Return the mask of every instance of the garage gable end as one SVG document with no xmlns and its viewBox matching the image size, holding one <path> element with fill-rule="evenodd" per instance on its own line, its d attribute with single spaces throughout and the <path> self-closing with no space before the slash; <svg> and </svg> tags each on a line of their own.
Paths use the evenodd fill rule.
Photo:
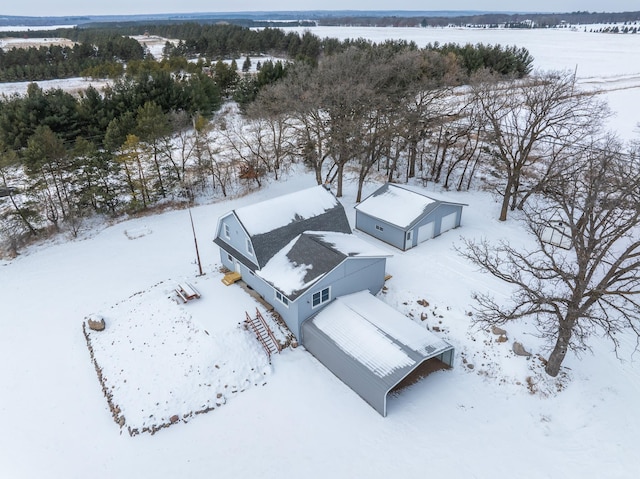
<svg viewBox="0 0 640 479">
<path fill-rule="evenodd" d="M 366 291 L 356 293 L 338 298 L 319 313 L 304 323 L 302 327 L 302 344 L 310 352 L 334 374 L 383 416 L 387 414 L 387 394 L 430 358 L 438 358 L 448 366 L 453 365 L 453 347 L 445 341 L 436 337 L 424 328 L 398 312 Z"/>
</svg>

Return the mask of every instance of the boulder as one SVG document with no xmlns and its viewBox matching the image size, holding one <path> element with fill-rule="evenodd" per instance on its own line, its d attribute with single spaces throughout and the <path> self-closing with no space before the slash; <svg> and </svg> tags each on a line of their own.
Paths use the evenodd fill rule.
<svg viewBox="0 0 640 479">
<path fill-rule="evenodd" d="M 494 335 L 501 336 L 506 336 L 506 330 L 496 326 L 492 326 L 491 331 Z"/>
<path fill-rule="evenodd" d="M 513 345 L 513 351 L 516 355 L 528 357 L 531 356 L 531 353 L 527 351 L 526 350 L 522 344 L 518 342 L 514 342 Z"/>
<path fill-rule="evenodd" d="M 105 322 L 104 318 L 97 316 L 92 316 L 88 318 L 87 323 L 90 329 L 94 331 L 103 331 L 105 328 Z"/>
</svg>

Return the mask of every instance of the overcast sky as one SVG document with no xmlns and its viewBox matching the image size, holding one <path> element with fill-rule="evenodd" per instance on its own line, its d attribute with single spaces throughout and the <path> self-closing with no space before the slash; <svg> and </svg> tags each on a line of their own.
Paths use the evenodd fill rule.
<svg viewBox="0 0 640 479">
<path fill-rule="evenodd" d="M 602 11 L 615 12 L 640 10 L 640 3 L 636 0 L 539 0 L 530 2 L 498 0 L 266 0 L 159 0 L 149 1 L 115 0 L 89 1 L 85 0 L 15 0 L 9 1 L 5 0 L 0 7 L 0 15 L 52 16 L 65 15 L 103 15 L 124 14 L 250 11 L 307 10 L 391 10 L 467 10 L 543 12 Z"/>
</svg>

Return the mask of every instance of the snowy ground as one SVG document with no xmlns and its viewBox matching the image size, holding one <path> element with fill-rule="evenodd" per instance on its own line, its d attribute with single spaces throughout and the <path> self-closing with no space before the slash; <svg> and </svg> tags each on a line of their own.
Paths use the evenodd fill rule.
<svg viewBox="0 0 640 479">
<path fill-rule="evenodd" d="M 387 269 L 393 276 L 382 299 L 440 334 L 457 348 L 455 369 L 434 374 L 389 401 L 389 416 L 384 419 L 301 348 L 284 351 L 269 367 L 236 326 L 256 303 L 237 286 L 221 287 L 218 254 L 211 241 L 217 217 L 232 208 L 312 185 L 312 175 L 301 174 L 242 198 L 192 209 L 206 274 L 198 278 L 187 211 L 175 211 L 122 223 L 94 232 L 85 239 L 38 247 L 1 266 L 0 377 L 4 392 L 0 397 L 0 409 L 5 419 L 0 434 L 0 471 L 4 477 L 210 477 L 213 470 L 219 477 L 280 477 L 284 471 L 300 471 L 311 477 L 422 477 L 425 471 L 462 477 L 633 477 L 640 468 L 637 401 L 640 370 L 627 348 L 618 362 L 607 343 L 594 341 L 594 356 L 568 357 L 564 389 L 558 394 L 556 381 L 544 381 L 538 360 L 517 357 L 510 351 L 513 340 L 521 341 L 534 355 L 545 351 L 526 325 L 508 327 L 508 342 L 498 343 L 490 332 L 470 328 L 471 291 L 488 289 L 501 298 L 507 293 L 500 283 L 477 272 L 451 250 L 461 235 L 527 241 L 516 221 L 496 222 L 498 205 L 488 195 L 475 193 L 454 194 L 455 201 L 467 202 L 462 227 L 406 253 L 393 250 Z M 180 325 L 193 339 L 193 364 L 225 366 L 215 385 L 198 388 L 178 371 L 168 371 L 171 350 L 153 349 L 154 357 L 123 355 L 102 361 L 120 369 L 145 373 L 142 384 L 161 384 L 146 397 L 123 389 L 123 408 L 132 403 L 158 408 L 148 414 L 182 414 L 180 400 L 212 405 L 215 409 L 156 433 L 131 437 L 114 422 L 92 366 L 81 327 L 85 317 L 97 313 L 105 317 L 112 331 L 128 320 L 129 336 L 141 341 L 173 336 L 161 319 Z M 202 293 L 201 299 L 179 306 L 168 298 L 175 283 L 189 279 Z M 231 399 L 221 408 L 215 404 L 221 385 L 243 377 L 251 380 L 244 392 L 222 394 Z M 354 187 L 343 200 L 352 221 Z M 103 355 L 109 353 L 108 336 L 103 336 Z M 255 372 L 263 373 L 266 385 L 258 381 Z M 173 403 L 169 391 L 183 395 Z M 227 374 L 240 366 L 244 375 Z M 209 388 L 213 396 L 196 396 Z M 130 416 L 141 425 L 145 416 Z"/>
<path fill-rule="evenodd" d="M 73 78 L 48 80 L 33 82 L 38 84 L 43 90 L 60 89 L 73 94 L 86 90 L 90 85 L 100 91 L 111 82 L 108 80 L 99 80 L 80 77 Z M 28 85 L 32 82 L 8 82 L 6 83 L 0 82 L 0 95 L 5 95 L 9 96 L 14 94 L 25 95 L 27 91 Z"/>
<path fill-rule="evenodd" d="M 81 240 L 60 240 L 32 248 L 11 262 L 0 262 L 0 410 L 0 478 L 256 477 L 271 478 L 293 475 L 312 477 L 419 478 L 426 474 L 456 477 L 532 478 L 578 477 L 635 478 L 640 467 L 640 413 L 636 406 L 640 391 L 640 371 L 632 337 L 623 337 L 618 360 L 608 342 L 595 338 L 592 353 L 567 358 L 562 381 L 545 379 L 537 354 L 547 354 L 542 343 L 525 323 L 507 327 L 507 342 L 469 324 L 473 290 L 490 291 L 499 299 L 509 295 L 503 284 L 476 271 L 452 250 L 462 236 L 528 242 L 517 221 L 497 222 L 498 204 L 484 193 L 447 193 L 447 198 L 470 205 L 464 209 L 462 227 L 403 254 L 360 234 L 361 238 L 389 251 L 388 271 L 393 277 L 381 299 L 440 335 L 456 347 L 455 369 L 435 373 L 389 400 L 388 416 L 384 419 L 301 348 L 286 350 L 268 365 L 259 351 L 236 326 L 257 304 L 237 286 L 222 287 L 217 248 L 212 243 L 217 218 L 231 209 L 313 185 L 313 176 L 300 173 L 242 198 L 196 207 L 192 210 L 206 276 L 198 277 L 189 216 L 184 209 L 86 231 Z M 147 423 L 141 409 L 162 418 L 208 404 L 216 408 L 156 433 L 131 436 L 115 423 L 92 364 L 82 328 L 86 317 L 97 314 L 106 317 L 107 327 L 102 337 L 101 362 L 114 368 L 109 383 L 121 389 L 121 406 L 133 408 L 129 419 L 139 427 Z M 109 343 L 129 338 L 144 346 L 154 335 L 173 340 L 172 349 L 155 348 L 140 356 L 109 353 Z M 189 280 L 202 292 L 202 298 L 183 305 L 171 301 L 173 286 Z M 604 63 L 613 79 L 635 74 L 637 49 L 624 64 Z M 223 393 L 226 404 L 217 407 L 219 388 L 250 378 L 244 392 Z M 638 88 L 615 90 L 621 105 L 638 105 Z M 343 202 L 353 225 L 355 184 L 347 182 Z M 123 385 L 130 376 L 146 386 L 149 400 Z M 510 348 L 516 339 L 535 355 L 530 359 L 515 356 Z M 190 350 L 193 361 L 171 362 L 171 354 Z M 202 374 L 184 375 L 184 366 L 201 365 Z M 615 121 L 616 130 L 632 129 L 620 115 Z M 219 382 L 204 382 L 192 383 L 207 377 Z M 367 184 L 366 194 L 379 185 Z M 445 196 L 430 186 L 430 194 Z M 186 408 L 179 402 L 194 400 Z M 174 400 L 171 391 L 184 396 Z M 191 336 L 189 344 L 178 341 Z"/>
<path fill-rule="evenodd" d="M 130 37 L 136 40 L 152 54 L 155 59 L 160 60 L 163 58 L 163 50 L 167 42 L 173 45 L 177 45 L 180 40 L 173 39 L 169 39 L 164 37 L 153 35 L 134 35 Z"/>
<path fill-rule="evenodd" d="M 9 50 L 13 48 L 32 48 L 30 47 L 38 48 L 42 46 L 65 46 L 72 47 L 76 43 L 66 38 L 14 38 L 6 37 L 1 39 L 0 40 L 0 47 L 4 50 Z"/>
<path fill-rule="evenodd" d="M 252 335 L 238 324 L 249 304 L 244 291 L 237 287 L 229 290 L 219 281 L 219 274 L 211 274 L 190 282 L 205 298 L 200 301 L 195 299 L 186 304 L 179 300 L 175 291 L 178 281 L 163 281 L 147 290 L 139 292 L 100 313 L 90 315 L 88 319 L 105 321 L 107 327 L 102 331 L 95 331 L 85 328 L 94 359 L 113 410 L 115 420 L 132 435 L 142 432 L 151 432 L 181 420 L 186 422 L 195 415 L 210 411 L 225 404 L 228 399 L 253 386 L 264 385 L 271 370 L 267 355 Z M 259 303 L 249 310 L 253 315 Z"/>
</svg>

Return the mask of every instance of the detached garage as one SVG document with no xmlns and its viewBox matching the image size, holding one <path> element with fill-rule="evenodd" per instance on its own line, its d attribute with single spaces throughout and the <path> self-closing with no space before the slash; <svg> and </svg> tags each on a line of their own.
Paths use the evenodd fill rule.
<svg viewBox="0 0 640 479">
<path fill-rule="evenodd" d="M 447 368 L 453 366 L 454 348 L 450 344 L 439 338 L 372 295 L 367 290 L 337 298 L 316 315 L 302 324 L 302 342 L 305 348 L 341 380 L 383 416 L 387 415 L 387 398 L 390 393 L 416 381 L 433 370 Z"/>
<path fill-rule="evenodd" d="M 464 204 L 438 200 L 427 196 L 421 193 L 395 184 L 387 183 L 380 188 L 356 206 L 356 229 L 362 231 L 405 251 L 427 240 L 438 236 L 448 230 L 456 228 L 461 224 L 462 211 Z"/>
</svg>

